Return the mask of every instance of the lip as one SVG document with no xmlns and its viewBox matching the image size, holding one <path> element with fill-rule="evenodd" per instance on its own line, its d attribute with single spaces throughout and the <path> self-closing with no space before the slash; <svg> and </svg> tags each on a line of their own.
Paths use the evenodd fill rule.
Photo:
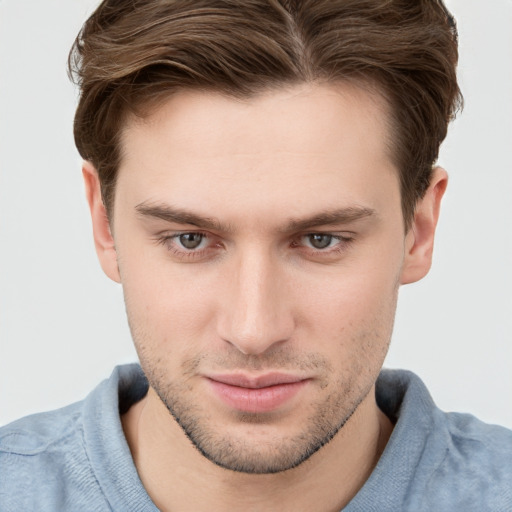
<svg viewBox="0 0 512 512">
<path fill-rule="evenodd" d="M 251 376 L 240 374 L 225 374 L 206 377 L 211 389 L 220 400 L 229 407 L 243 412 L 254 413 L 271 412 L 283 406 L 288 402 L 308 383 L 310 379 L 297 376 L 279 373 L 270 373 L 265 375 Z"/>
</svg>

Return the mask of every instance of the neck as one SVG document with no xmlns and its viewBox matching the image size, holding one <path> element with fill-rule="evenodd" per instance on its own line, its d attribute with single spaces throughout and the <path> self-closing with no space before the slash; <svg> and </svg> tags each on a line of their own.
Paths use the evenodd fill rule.
<svg viewBox="0 0 512 512">
<path fill-rule="evenodd" d="M 207 510 L 211 512 L 242 509 L 251 512 L 263 510 L 298 511 L 338 511 L 348 503 L 365 483 L 378 460 L 392 431 L 392 422 L 377 408 L 373 388 L 353 415 L 331 441 L 298 467 L 290 470 L 274 474 L 254 475 L 236 472 L 218 467 L 199 453 L 193 446 L 151 388 L 147 396 L 131 408 L 122 418 L 123 427 L 136 466 L 144 487 L 157 507 L 164 512 L 172 510 L 189 511 Z"/>
</svg>

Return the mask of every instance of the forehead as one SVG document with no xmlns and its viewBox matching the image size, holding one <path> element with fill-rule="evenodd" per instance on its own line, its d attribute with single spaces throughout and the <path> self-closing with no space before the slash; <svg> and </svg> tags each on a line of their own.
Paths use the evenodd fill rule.
<svg viewBox="0 0 512 512">
<path fill-rule="evenodd" d="M 350 142 L 349 138 L 358 139 L 366 132 L 368 123 L 375 125 L 381 131 L 383 145 L 388 143 L 387 122 L 389 117 L 387 103 L 377 89 L 368 84 L 335 83 L 322 85 L 302 84 L 272 89 L 247 98 L 238 98 L 213 91 L 182 90 L 173 94 L 144 116 L 129 116 L 124 126 L 122 141 L 125 156 L 133 147 L 133 137 L 144 137 L 143 132 L 153 137 L 156 131 L 166 130 L 168 140 L 191 149 L 194 142 L 201 145 L 203 151 L 216 149 L 224 154 L 232 148 L 248 143 L 255 150 L 261 142 L 268 147 L 270 134 L 274 143 L 273 148 L 283 150 L 296 148 L 297 143 L 306 144 L 305 149 L 318 149 L 318 134 L 325 144 Z M 343 140 L 339 138 L 339 130 L 327 131 L 350 117 L 351 130 L 343 133 Z M 212 147 L 205 145 L 208 141 Z"/>
<path fill-rule="evenodd" d="M 352 85 L 302 85 L 267 92 L 251 98 L 242 100 L 214 93 L 186 91 L 175 94 L 145 118 L 129 118 L 122 137 L 123 156 L 119 172 L 117 194 L 131 194 L 130 202 L 196 202 L 191 206 L 230 211 L 227 199 L 233 207 L 240 203 L 261 210 L 266 204 L 269 215 L 274 204 L 287 205 L 296 215 L 305 203 L 314 200 L 328 208 L 337 208 L 342 201 L 352 205 L 362 201 L 379 202 L 387 186 L 397 187 L 397 172 L 394 168 L 388 150 L 389 143 L 388 116 L 385 103 L 379 95 Z"/>
</svg>

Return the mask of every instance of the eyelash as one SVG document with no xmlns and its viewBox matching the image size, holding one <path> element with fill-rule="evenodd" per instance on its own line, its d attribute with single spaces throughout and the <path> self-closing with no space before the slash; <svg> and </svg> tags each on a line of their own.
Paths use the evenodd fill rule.
<svg viewBox="0 0 512 512">
<path fill-rule="evenodd" d="M 354 240 L 354 236 L 320 232 L 312 232 L 297 236 L 289 245 L 294 248 L 301 248 L 312 256 L 331 256 L 338 255 L 346 251 L 350 245 Z M 156 240 L 159 245 L 162 245 L 176 257 L 182 260 L 194 261 L 205 257 L 207 252 L 222 244 L 209 245 L 205 248 L 197 250 L 193 249 L 187 250 L 185 248 L 181 249 L 177 248 L 175 242 L 180 236 L 190 234 L 200 235 L 208 240 L 213 237 L 206 232 L 184 231 L 169 235 L 159 236 Z M 333 248 L 320 249 L 316 249 L 306 246 L 300 242 L 300 240 L 313 235 L 329 236 L 339 241 Z"/>
</svg>

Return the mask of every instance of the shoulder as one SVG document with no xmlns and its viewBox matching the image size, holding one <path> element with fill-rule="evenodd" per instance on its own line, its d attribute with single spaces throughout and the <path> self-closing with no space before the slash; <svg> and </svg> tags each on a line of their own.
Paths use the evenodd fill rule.
<svg viewBox="0 0 512 512">
<path fill-rule="evenodd" d="M 445 452 L 442 462 L 432 471 L 432 475 L 426 490 L 431 491 L 441 487 L 454 503 L 464 504 L 465 510 L 490 510 L 497 511 L 512 510 L 512 431 L 500 426 L 487 424 L 468 414 L 438 412 L 438 423 L 441 435 L 445 433 L 443 447 Z"/>
<path fill-rule="evenodd" d="M 395 423 L 394 431 L 373 476 L 374 489 L 378 489 L 386 495 L 386 490 L 393 486 L 397 491 L 394 503 L 383 510 L 395 509 L 420 511 L 441 510 L 463 510 L 467 512 L 486 510 L 499 511 L 512 511 L 512 431 L 500 426 L 486 424 L 469 414 L 443 412 L 436 406 L 423 382 L 411 372 L 388 370 L 382 372 L 377 383 L 377 399 L 379 406 Z"/>
<path fill-rule="evenodd" d="M 70 436 L 75 436 L 79 433 L 81 414 L 81 401 L 69 406 L 53 411 L 31 415 L 20 419 L 0 428 L 0 456 L 12 455 L 33 456 L 43 453 L 52 447 L 56 448 L 61 444 L 62 440 Z"/>
<path fill-rule="evenodd" d="M 89 463 L 84 445 L 82 417 L 83 402 L 79 402 L 59 410 L 27 416 L 0 429 L 0 510 L 7 512 L 13 512 L 21 510 L 68 510 L 73 509 L 106 510 L 97 503 L 98 492 L 97 483 Z"/>
<path fill-rule="evenodd" d="M 110 378 L 101 382 L 84 400 L 58 410 L 25 417 L 0 429 L 0 511 L 5 512 L 18 512 L 22 510 L 55 511 L 87 510 L 92 512 L 111 510 L 155 510 L 140 481 L 122 430 L 120 415 L 147 392 L 147 381 L 138 365 L 126 365 L 115 368 Z"/>
<path fill-rule="evenodd" d="M 504 467 L 508 472 L 512 472 L 512 431 L 504 427 L 485 423 L 470 414 L 454 413 L 441 413 L 444 417 L 445 424 L 450 436 L 452 451 L 462 457 L 467 458 L 477 458 L 480 462 L 480 466 L 483 464 L 492 464 L 501 459 L 507 463 Z"/>
</svg>

